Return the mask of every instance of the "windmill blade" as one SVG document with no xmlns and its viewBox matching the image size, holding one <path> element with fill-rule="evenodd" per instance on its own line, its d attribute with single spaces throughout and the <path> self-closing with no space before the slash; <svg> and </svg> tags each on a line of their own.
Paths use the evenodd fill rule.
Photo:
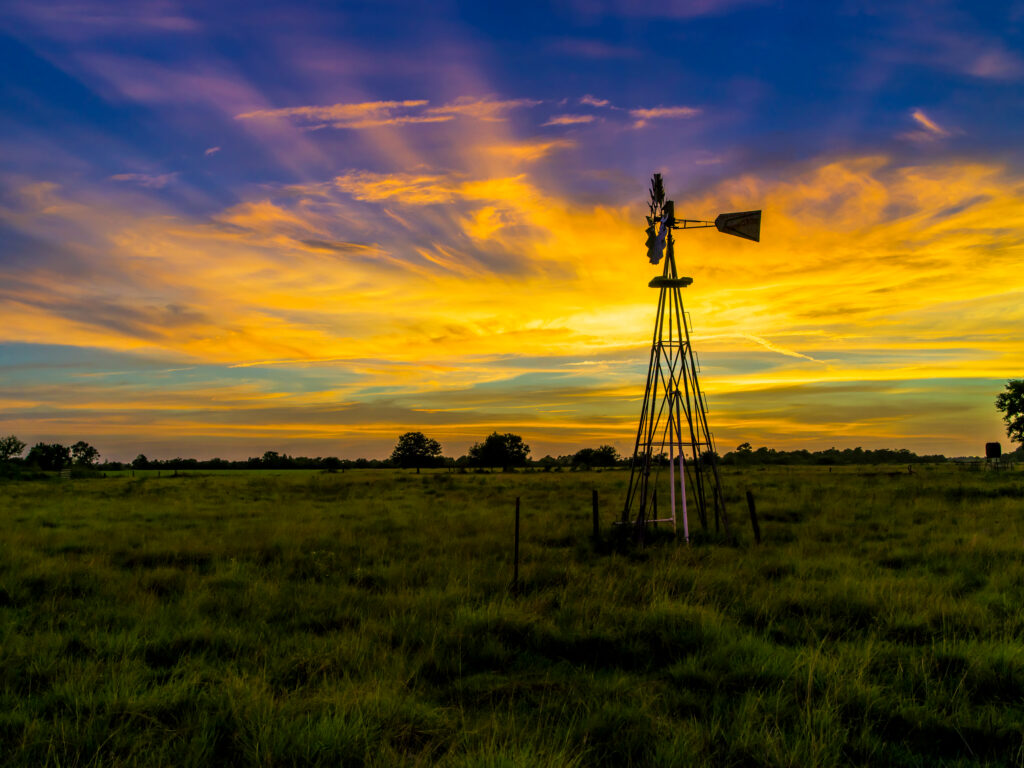
<svg viewBox="0 0 1024 768">
<path fill-rule="evenodd" d="M 652 211 L 660 209 L 665 200 L 665 193 L 661 174 L 655 173 L 652 178 L 650 191 L 651 205 Z"/>
<path fill-rule="evenodd" d="M 659 227 L 656 235 L 654 232 L 654 226 L 648 228 L 649 235 L 647 244 L 648 248 L 648 257 L 651 264 L 658 264 L 662 258 L 665 248 L 667 235 L 670 229 L 669 219 L 669 215 L 666 211 L 658 222 Z"/>
</svg>

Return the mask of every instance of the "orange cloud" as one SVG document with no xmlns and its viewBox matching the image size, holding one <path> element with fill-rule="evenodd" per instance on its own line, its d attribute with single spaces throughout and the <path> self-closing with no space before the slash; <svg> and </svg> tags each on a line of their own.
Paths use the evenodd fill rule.
<svg viewBox="0 0 1024 768">
<path fill-rule="evenodd" d="M 920 109 L 914 109 L 911 114 L 912 118 L 920 124 L 928 132 L 937 136 L 947 136 L 950 134 L 930 118 Z"/>
<path fill-rule="evenodd" d="M 494 386 L 528 373 L 559 384 L 544 395 L 536 384 L 517 401 L 517 383 L 505 384 L 472 423 L 494 422 L 502 408 L 519 408 L 541 434 L 629 434 L 652 321 L 654 293 L 645 286 L 652 273 L 642 253 L 642 204 L 619 208 L 580 202 L 543 188 L 529 172 L 481 175 L 435 170 L 397 173 L 352 171 L 322 183 L 268 190 L 202 221 L 155 210 L 127 211 L 117 200 L 85 199 L 46 183 L 27 184 L 0 213 L 0 221 L 38 239 L 73 231 L 75 248 L 58 266 L 44 251 L 32 266 L 0 270 L 0 339 L 161 355 L 181 363 L 305 371 L 326 367 L 359 376 L 359 385 L 320 389 L 325 400 L 368 403 L 361 387 L 389 387 L 422 413 L 463 407 L 477 387 Z M 740 402 L 748 393 L 872 382 L 894 386 L 923 379 L 998 379 L 1024 367 L 1018 329 L 1024 320 L 1024 281 L 1018 232 L 1024 231 L 1024 194 L 1020 180 L 996 165 L 956 162 L 894 168 L 884 156 L 829 159 L 775 178 L 739 176 L 675 205 L 678 215 L 704 219 L 724 210 L 765 209 L 762 243 L 754 244 L 705 230 L 677 234 L 679 271 L 696 279 L 685 295 L 714 417 L 726 435 L 759 429 L 775 441 L 804 440 L 826 424 L 798 410 L 793 418 L 761 418 Z M 864 420 L 851 435 L 907 434 L 908 422 L 892 427 Z M 296 433 L 320 433 L 293 412 Z M 298 409 L 309 404 L 295 393 L 280 391 Z M 609 419 L 599 427 L 591 408 L 602 410 Z M 190 420 L 198 434 L 217 430 Z"/>
<path fill-rule="evenodd" d="M 505 143 L 485 146 L 484 151 L 500 158 L 517 161 L 532 162 L 545 157 L 556 150 L 574 147 L 576 143 L 563 139 L 546 141 L 529 141 Z"/>
<path fill-rule="evenodd" d="M 900 134 L 899 138 L 919 143 L 929 143 L 951 136 L 952 132 L 944 128 L 927 115 L 921 109 L 914 109 L 911 113 L 911 117 L 920 127 L 920 129 Z"/>
<path fill-rule="evenodd" d="M 535 106 L 541 102 L 529 99 L 510 99 L 461 97 L 448 104 L 428 108 L 428 100 L 379 101 L 344 103 L 322 106 L 315 105 L 254 110 L 234 115 L 238 120 L 267 120 L 282 119 L 293 120 L 313 130 L 328 127 L 348 129 L 366 129 L 390 126 L 447 122 L 459 117 L 468 117 L 489 122 L 503 121 L 508 112 L 518 108 Z"/>
<path fill-rule="evenodd" d="M 340 190 L 349 194 L 357 200 L 372 201 L 380 201 L 392 199 L 408 205 L 420 205 L 446 203 L 450 202 L 459 195 L 460 183 L 451 177 L 426 174 L 394 173 L 386 174 L 358 171 L 340 175 L 334 179 L 334 185 Z"/>
<path fill-rule="evenodd" d="M 313 130 L 329 127 L 344 129 L 368 129 L 389 126 L 446 122 L 454 118 L 450 114 L 408 114 L 407 111 L 427 105 L 427 100 L 404 100 L 400 101 L 380 101 L 353 103 L 342 103 L 326 106 L 303 106 L 286 108 L 258 110 L 236 115 L 236 119 L 293 119 Z"/>
<path fill-rule="evenodd" d="M 428 108 L 427 113 L 434 115 L 454 115 L 470 117 L 486 121 L 495 121 L 504 119 L 507 113 L 514 109 L 536 106 L 540 101 L 523 98 L 519 99 L 502 100 L 491 97 L 478 98 L 468 97 L 461 97 L 446 105 Z"/>
<path fill-rule="evenodd" d="M 550 126 L 571 125 L 591 123 L 596 119 L 593 115 L 583 115 L 564 114 L 551 117 L 548 121 L 542 124 L 542 126 Z"/>
</svg>

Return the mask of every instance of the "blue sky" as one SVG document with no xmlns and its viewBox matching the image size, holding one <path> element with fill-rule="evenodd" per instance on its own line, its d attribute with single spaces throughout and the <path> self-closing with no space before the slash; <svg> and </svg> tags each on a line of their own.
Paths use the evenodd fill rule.
<svg viewBox="0 0 1024 768">
<path fill-rule="evenodd" d="M 6 2 L 0 12 L 0 253 L 0 430 L 28 441 L 87 439 L 109 458 L 179 455 L 241 457 L 269 450 L 318 455 L 386 455 L 400 432 L 423 428 L 455 456 L 494 429 L 516 431 L 541 455 L 609 442 L 627 452 L 640 404 L 654 304 L 642 245 L 647 179 L 660 170 L 681 215 L 709 219 L 722 210 L 765 209 L 759 245 L 697 231 L 680 240 L 680 266 L 696 280 L 687 293 L 718 443 L 816 448 L 860 445 L 968 455 L 1004 435 L 992 402 L 1006 378 L 1021 376 L 1024 215 L 1021 151 L 1024 3 L 942 3 L 572 2 L 494 7 L 477 3 L 130 3 L 81 1 L 64 3 Z"/>
</svg>

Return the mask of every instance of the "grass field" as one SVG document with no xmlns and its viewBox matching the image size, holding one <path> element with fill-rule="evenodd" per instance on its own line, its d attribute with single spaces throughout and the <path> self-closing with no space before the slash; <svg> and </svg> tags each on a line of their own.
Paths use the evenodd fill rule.
<svg viewBox="0 0 1024 768">
<path fill-rule="evenodd" d="M 386 471 L 234 473 L 0 484 L 0 764 L 7 766 L 259 765 L 630 766 L 1024 765 L 1024 473 L 964 472 L 945 465 L 907 469 L 758 468 L 727 472 L 723 478 L 740 544 L 657 542 L 643 550 L 595 551 L 590 541 L 591 489 L 600 491 L 606 535 L 620 505 L 628 473 L 417 474 Z M 522 498 L 521 590 L 510 594 L 513 507 Z M 743 492 L 756 494 L 765 543 L 751 543 Z"/>
</svg>

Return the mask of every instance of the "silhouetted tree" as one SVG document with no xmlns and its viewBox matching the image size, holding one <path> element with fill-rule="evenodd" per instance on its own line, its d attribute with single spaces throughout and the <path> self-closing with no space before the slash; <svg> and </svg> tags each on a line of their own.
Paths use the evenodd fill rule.
<svg viewBox="0 0 1024 768">
<path fill-rule="evenodd" d="M 510 433 L 501 434 L 494 432 L 483 441 L 472 446 L 468 452 L 469 459 L 475 466 L 484 467 L 501 467 L 506 470 L 526 464 L 529 457 L 530 447 L 525 444 L 520 436 Z"/>
<path fill-rule="evenodd" d="M 728 463 L 734 463 L 742 465 L 752 463 L 754 455 L 753 448 L 749 442 L 745 442 L 736 447 L 735 452 L 731 452 L 726 455 L 728 459 Z"/>
<path fill-rule="evenodd" d="M 272 469 L 281 469 L 294 468 L 294 462 L 292 458 L 286 454 L 281 454 L 275 451 L 266 451 L 261 458 L 257 460 L 257 465 L 263 468 Z"/>
<path fill-rule="evenodd" d="M 145 469 L 149 467 L 150 462 L 144 454 L 139 454 L 131 463 L 133 468 L 138 469 Z"/>
<path fill-rule="evenodd" d="M 19 457 L 26 446 L 26 444 L 13 435 L 0 438 L 0 463 L 5 463 L 10 461 L 11 459 Z"/>
<path fill-rule="evenodd" d="M 603 445 L 596 449 L 588 448 L 582 449 L 573 456 L 573 465 L 583 465 L 587 467 L 611 467 L 616 465 L 619 461 L 619 457 L 615 447 L 608 445 Z"/>
<path fill-rule="evenodd" d="M 97 449 L 84 441 L 79 441 L 70 447 L 70 452 L 73 463 L 80 466 L 91 466 L 97 463 L 100 455 Z"/>
<path fill-rule="evenodd" d="M 716 451 L 711 450 L 701 453 L 700 458 L 702 466 L 709 469 L 720 462 L 720 458 Z"/>
<path fill-rule="evenodd" d="M 1024 380 L 1008 380 L 1004 392 L 999 394 L 996 400 L 996 408 L 1003 413 L 1003 419 L 1006 424 L 1007 437 L 1012 441 L 1020 443 L 1024 447 Z"/>
<path fill-rule="evenodd" d="M 58 471 L 70 463 L 70 448 L 57 443 L 49 444 L 40 442 L 31 448 L 26 458 L 26 463 L 35 466 L 44 471 Z"/>
<path fill-rule="evenodd" d="M 542 459 L 538 460 L 537 464 L 542 467 L 545 472 L 549 472 L 553 468 L 558 466 L 558 460 L 550 455 L 545 455 Z"/>
<path fill-rule="evenodd" d="M 415 467 L 418 475 L 421 467 L 435 466 L 439 464 L 441 455 L 441 446 L 438 441 L 428 438 L 421 432 L 407 432 L 399 437 L 398 441 L 391 455 L 390 460 L 395 466 L 406 468 Z"/>
</svg>

